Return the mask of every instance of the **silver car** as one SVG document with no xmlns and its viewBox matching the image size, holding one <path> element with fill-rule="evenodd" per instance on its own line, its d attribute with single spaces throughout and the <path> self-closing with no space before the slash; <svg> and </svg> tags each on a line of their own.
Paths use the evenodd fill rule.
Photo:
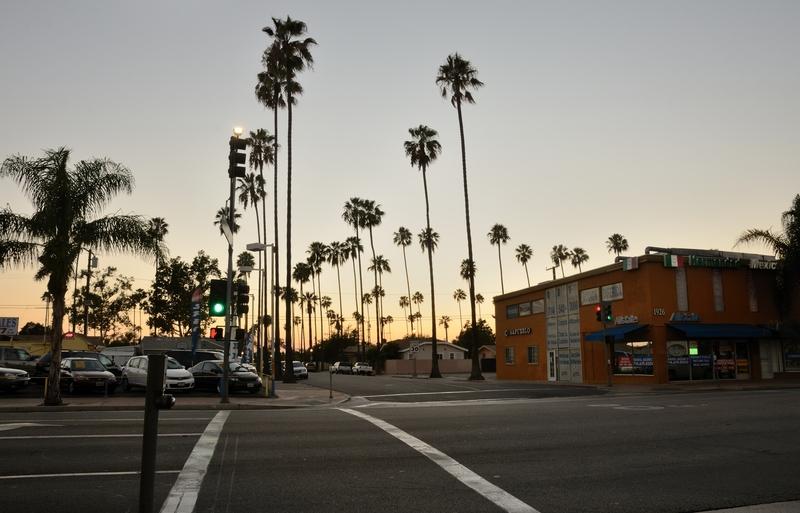
<svg viewBox="0 0 800 513">
<path fill-rule="evenodd" d="M 30 380 L 29 374 L 25 371 L 18 369 L 0 367 L 0 389 L 13 391 L 27 386 Z"/>
<path fill-rule="evenodd" d="M 126 391 L 136 387 L 146 388 L 147 382 L 148 356 L 136 356 L 129 359 L 122 373 L 122 388 Z M 192 373 L 185 369 L 175 358 L 167 357 L 166 366 L 166 374 L 164 384 L 166 390 L 192 390 L 196 384 Z"/>
</svg>

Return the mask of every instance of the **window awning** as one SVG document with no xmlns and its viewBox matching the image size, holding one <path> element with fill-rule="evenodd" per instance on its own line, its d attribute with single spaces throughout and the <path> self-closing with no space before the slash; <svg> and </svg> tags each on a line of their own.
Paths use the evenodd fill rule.
<svg viewBox="0 0 800 513">
<path fill-rule="evenodd" d="M 711 324 L 689 323 L 670 323 L 668 326 L 681 332 L 689 338 L 709 338 L 732 339 L 773 338 L 774 334 L 773 330 L 756 325 L 738 324 Z"/>
<path fill-rule="evenodd" d="M 634 324 L 615 326 L 604 330 L 588 333 L 585 337 L 585 341 L 593 341 L 604 342 L 604 334 L 608 337 L 613 337 L 613 341 L 622 341 L 625 339 L 626 335 L 632 332 L 646 328 L 649 325 Z"/>
</svg>

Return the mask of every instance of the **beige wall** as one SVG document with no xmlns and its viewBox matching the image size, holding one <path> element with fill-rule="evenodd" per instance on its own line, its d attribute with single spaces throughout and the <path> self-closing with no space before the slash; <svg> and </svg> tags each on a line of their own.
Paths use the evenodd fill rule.
<svg viewBox="0 0 800 513">
<path fill-rule="evenodd" d="M 416 374 L 430 374 L 432 360 L 419 359 L 421 360 L 387 360 L 385 363 L 385 374 L 413 374 L 416 361 Z M 439 360 L 439 369 L 442 374 L 455 373 L 469 373 L 471 370 L 471 359 L 463 359 L 446 360 L 448 359 Z"/>
</svg>

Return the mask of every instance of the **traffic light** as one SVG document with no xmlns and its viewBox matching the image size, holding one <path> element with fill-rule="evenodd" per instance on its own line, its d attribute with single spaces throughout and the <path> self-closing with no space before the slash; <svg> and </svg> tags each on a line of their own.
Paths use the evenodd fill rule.
<svg viewBox="0 0 800 513">
<path fill-rule="evenodd" d="M 216 340 L 223 340 L 224 336 L 224 328 L 222 327 L 213 327 L 211 328 L 210 329 L 210 336 L 209 338 Z"/>
<path fill-rule="evenodd" d="M 603 305 L 603 322 L 608 323 L 613 323 L 612 302 L 604 302 Z"/>
<path fill-rule="evenodd" d="M 213 317 L 225 316 L 228 309 L 227 300 L 227 280 L 215 280 L 210 281 L 209 308 L 209 314 Z"/>
<path fill-rule="evenodd" d="M 243 342 L 245 338 L 246 332 L 246 330 L 242 328 L 236 328 L 235 336 L 235 340 L 239 342 Z"/>
<path fill-rule="evenodd" d="M 602 312 L 602 306 L 599 304 L 595 307 L 596 319 L 599 323 L 603 321 Z"/>
<path fill-rule="evenodd" d="M 247 146 L 247 141 L 233 136 L 230 138 L 229 169 L 229 178 L 244 178 L 246 175 L 245 161 L 246 157 L 245 153 L 239 153 L 245 151 Z"/>
<path fill-rule="evenodd" d="M 246 315 L 249 311 L 249 286 L 244 282 L 238 281 L 240 282 L 236 282 L 235 293 L 236 312 L 237 316 Z"/>
</svg>

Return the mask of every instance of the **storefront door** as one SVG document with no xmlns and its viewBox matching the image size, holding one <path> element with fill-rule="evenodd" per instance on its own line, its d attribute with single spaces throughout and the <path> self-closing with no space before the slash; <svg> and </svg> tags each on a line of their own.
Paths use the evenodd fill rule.
<svg viewBox="0 0 800 513">
<path fill-rule="evenodd" d="M 557 350 L 548 350 L 548 381 L 556 381 L 558 376 L 557 361 Z"/>
</svg>

